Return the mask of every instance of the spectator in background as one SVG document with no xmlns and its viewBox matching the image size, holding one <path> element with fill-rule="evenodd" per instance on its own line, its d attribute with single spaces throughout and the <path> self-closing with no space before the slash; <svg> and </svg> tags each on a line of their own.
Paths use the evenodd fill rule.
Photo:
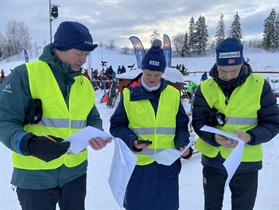
<svg viewBox="0 0 279 210">
<path fill-rule="evenodd" d="M 126 69 L 124 65 L 122 65 L 121 69 L 121 73 L 125 73 L 126 71 Z"/>
<path fill-rule="evenodd" d="M 105 74 L 111 81 L 115 76 L 115 73 L 111 65 L 110 64 L 109 68 L 106 69 Z"/>
<path fill-rule="evenodd" d="M 207 80 L 208 78 L 206 70 L 202 75 L 201 77 L 201 81 Z"/>
<path fill-rule="evenodd" d="M 122 70 L 120 66 L 119 67 L 118 65 L 117 74 L 121 74 L 122 72 Z"/>
<path fill-rule="evenodd" d="M 2 69 L 1 68 L 0 81 L 2 82 L 4 80 L 5 76 L 4 70 Z"/>
</svg>

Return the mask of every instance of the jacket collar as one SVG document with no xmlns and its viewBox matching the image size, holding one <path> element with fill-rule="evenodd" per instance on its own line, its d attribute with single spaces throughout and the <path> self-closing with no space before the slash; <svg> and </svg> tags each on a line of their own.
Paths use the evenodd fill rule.
<svg viewBox="0 0 279 210">
<path fill-rule="evenodd" d="M 142 85 L 139 85 L 135 87 L 129 87 L 130 91 L 130 100 L 132 101 L 143 100 L 150 99 L 148 100 L 153 100 L 159 97 L 161 92 L 166 88 L 167 84 L 164 79 L 161 79 L 161 84 L 159 89 L 154 91 L 149 92 L 144 89 Z"/>
</svg>

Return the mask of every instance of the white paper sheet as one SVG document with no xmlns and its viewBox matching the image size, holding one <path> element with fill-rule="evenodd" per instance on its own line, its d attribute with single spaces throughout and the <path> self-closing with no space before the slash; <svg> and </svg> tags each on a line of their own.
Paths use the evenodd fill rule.
<svg viewBox="0 0 279 210">
<path fill-rule="evenodd" d="M 150 156 L 150 157 L 158 163 L 164 165 L 168 166 L 175 162 L 181 155 L 181 152 L 179 150 L 170 148 L 172 149 L 166 149 L 155 154 Z"/>
<path fill-rule="evenodd" d="M 169 166 L 175 162 L 182 154 L 183 153 L 187 150 L 192 146 L 192 142 L 189 142 L 188 144 L 182 152 L 176 149 L 166 149 L 157 153 L 155 153 L 154 155 L 150 155 L 152 156 L 150 157 L 158 163 L 164 165 Z"/>
<path fill-rule="evenodd" d="M 89 141 L 93 138 L 99 137 L 105 139 L 106 139 L 112 136 L 111 135 L 99 129 L 95 128 L 91 126 L 89 126 L 73 134 L 65 140 L 63 140 L 71 143 L 71 144 L 68 150 L 69 153 L 74 153 L 72 154 L 78 153 L 85 149 L 89 144 Z"/>
<path fill-rule="evenodd" d="M 223 164 L 226 170 L 228 175 L 225 185 L 225 189 L 227 187 L 241 162 L 243 152 L 244 148 L 244 143 L 242 140 L 238 140 L 238 144 L 237 145 L 233 150 L 229 156 L 224 162 Z"/>
<path fill-rule="evenodd" d="M 238 137 L 231 134 L 227 133 L 223 131 L 210 126 L 203 126 L 200 130 L 216 134 L 226 137 L 239 142 L 238 143 L 236 147 L 235 147 L 229 156 L 224 162 L 223 164 L 226 170 L 228 175 L 225 185 L 224 190 L 225 190 L 228 185 L 229 184 L 231 179 L 236 171 L 241 162 L 243 152 L 245 143 L 239 138 Z"/>
<path fill-rule="evenodd" d="M 108 179 L 109 185 L 115 200 L 120 207 L 123 208 L 124 201 L 126 189 L 131 176 L 136 165 L 137 157 L 133 153 L 126 145 L 122 140 L 118 138 L 114 138 L 113 140 L 115 148 L 114 149 L 114 153 L 111 165 L 109 178 Z"/>
</svg>

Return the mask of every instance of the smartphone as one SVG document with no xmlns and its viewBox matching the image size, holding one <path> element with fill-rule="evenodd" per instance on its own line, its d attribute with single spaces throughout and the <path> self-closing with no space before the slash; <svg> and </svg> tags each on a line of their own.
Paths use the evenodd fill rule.
<svg viewBox="0 0 279 210">
<path fill-rule="evenodd" d="M 148 145 L 152 144 L 152 141 L 148 140 L 137 140 L 137 144 L 148 144 Z"/>
</svg>

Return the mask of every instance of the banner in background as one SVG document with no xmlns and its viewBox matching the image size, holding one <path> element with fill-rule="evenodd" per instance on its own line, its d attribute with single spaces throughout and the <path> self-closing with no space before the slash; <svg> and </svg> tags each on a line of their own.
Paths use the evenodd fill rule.
<svg viewBox="0 0 279 210">
<path fill-rule="evenodd" d="M 145 51 L 143 46 L 139 38 L 135 36 L 131 36 L 129 39 L 133 45 L 134 50 L 137 61 L 138 68 L 142 68 L 141 67 L 142 60 L 145 54 Z"/>
<path fill-rule="evenodd" d="M 167 67 L 171 67 L 171 59 L 172 55 L 171 42 L 169 36 L 165 34 L 163 34 L 163 49 L 166 60 Z"/>
</svg>

